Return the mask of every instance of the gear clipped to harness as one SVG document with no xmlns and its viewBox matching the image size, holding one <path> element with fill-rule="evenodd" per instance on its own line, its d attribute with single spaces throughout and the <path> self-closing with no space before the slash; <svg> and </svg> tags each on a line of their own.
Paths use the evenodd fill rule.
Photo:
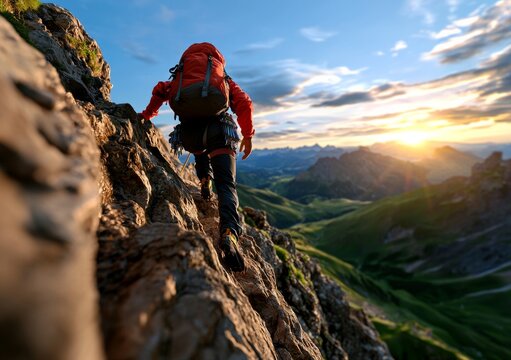
<svg viewBox="0 0 511 360">
<path fill-rule="evenodd" d="M 184 150 L 182 138 L 182 133 L 181 124 L 179 124 L 175 126 L 173 131 L 169 134 L 169 142 L 171 146 L 171 148 L 177 156 L 183 155 L 182 154 Z"/>
<path fill-rule="evenodd" d="M 226 146 L 230 147 L 233 150 L 237 151 L 237 146 L 240 140 L 240 138 L 237 130 L 238 127 L 231 114 L 226 112 L 220 119 L 222 125 L 222 129 L 226 140 Z"/>
</svg>

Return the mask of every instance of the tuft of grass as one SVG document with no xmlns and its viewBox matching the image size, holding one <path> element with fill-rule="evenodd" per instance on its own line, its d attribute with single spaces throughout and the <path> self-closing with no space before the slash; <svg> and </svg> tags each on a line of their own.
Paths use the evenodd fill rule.
<svg viewBox="0 0 511 360">
<path fill-rule="evenodd" d="M 66 37 L 71 47 L 76 50 L 79 57 L 85 61 L 87 65 L 91 70 L 93 75 L 98 75 L 100 70 L 98 51 L 92 47 L 92 43 L 86 40 L 82 40 L 68 34 Z"/>
<path fill-rule="evenodd" d="M 18 34 L 28 43 L 31 45 L 33 45 L 29 37 L 30 30 L 29 30 L 25 25 L 17 16 L 10 12 L 2 10 L 0 10 L 0 15 L 6 19 L 13 27 Z"/>
<path fill-rule="evenodd" d="M 30 10 L 37 10 L 42 3 L 38 0 L 0 0 L 0 12 L 9 12 L 18 14 Z"/>
<path fill-rule="evenodd" d="M 38 0 L 0 0 L 0 15 L 6 19 L 14 28 L 17 33 L 29 44 L 33 46 L 33 44 L 29 38 L 29 29 L 25 25 L 20 15 L 22 13 L 29 10 L 37 10 L 42 3 Z"/>
<path fill-rule="evenodd" d="M 310 281 L 308 281 L 302 271 L 294 265 L 292 257 L 287 250 L 280 246 L 274 244 L 273 246 L 276 254 L 279 258 L 285 265 L 288 271 L 287 275 L 289 279 L 294 278 L 304 286 L 309 288 L 311 285 Z"/>
<path fill-rule="evenodd" d="M 286 263 L 290 260 L 291 257 L 288 251 L 282 247 L 275 244 L 273 246 L 277 256 L 282 261 Z"/>
<path fill-rule="evenodd" d="M 310 283 L 305 277 L 302 271 L 298 268 L 291 262 L 289 264 L 289 274 L 290 278 L 291 276 L 298 280 L 303 286 L 308 287 L 311 285 Z"/>
</svg>

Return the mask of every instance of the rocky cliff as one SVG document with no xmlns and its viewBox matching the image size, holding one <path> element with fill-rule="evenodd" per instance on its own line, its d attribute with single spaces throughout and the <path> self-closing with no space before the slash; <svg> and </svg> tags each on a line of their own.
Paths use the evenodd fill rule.
<svg viewBox="0 0 511 360">
<path fill-rule="evenodd" d="M 35 49 L 26 43 L 4 19 L 0 18 L 0 115 L 0 197 L 4 210 L 1 219 L 0 256 L 0 358 L 15 359 L 390 359 L 389 353 L 363 312 L 350 308 L 340 287 L 322 274 L 318 264 L 296 250 L 289 235 L 269 226 L 263 213 L 252 209 L 245 209 L 245 233 L 240 240 L 247 262 L 247 271 L 237 274 L 227 272 L 220 264 L 215 247 L 217 204 L 202 201 L 192 174 L 187 169 L 181 177 L 178 171 L 180 165 L 159 131 L 150 123 L 138 123 L 135 110 L 128 104 L 114 104 L 109 101 L 109 69 L 98 46 L 69 12 L 54 5 L 42 5 L 38 11 L 25 12 L 20 19 Z"/>
</svg>

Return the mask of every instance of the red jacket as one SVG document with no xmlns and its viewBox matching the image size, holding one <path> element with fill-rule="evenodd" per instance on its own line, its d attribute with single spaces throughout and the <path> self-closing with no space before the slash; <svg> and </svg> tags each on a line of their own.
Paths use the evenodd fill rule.
<svg viewBox="0 0 511 360">
<path fill-rule="evenodd" d="M 228 78 L 230 101 L 230 107 L 237 116 L 237 120 L 244 138 L 251 138 L 255 133 L 253 126 L 252 115 L 253 111 L 252 102 L 250 98 L 232 79 Z M 149 120 L 158 114 L 158 112 L 163 103 L 169 101 L 170 87 L 170 81 L 160 82 L 154 87 L 151 99 L 147 107 L 142 113 L 144 119 Z"/>
</svg>

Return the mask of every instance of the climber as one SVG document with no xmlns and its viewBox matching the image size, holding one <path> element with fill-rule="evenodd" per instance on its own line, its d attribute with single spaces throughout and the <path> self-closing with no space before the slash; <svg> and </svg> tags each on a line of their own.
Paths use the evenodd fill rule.
<svg viewBox="0 0 511 360">
<path fill-rule="evenodd" d="M 159 82 L 153 89 L 151 100 L 146 108 L 139 116 L 140 120 L 148 121 L 158 114 L 159 109 L 164 102 L 168 102 L 180 122 L 170 135 L 170 140 L 173 149 L 178 153 L 183 149 L 194 154 L 196 173 L 201 185 L 201 197 L 209 202 L 212 194 L 212 178 L 217 191 L 220 222 L 220 236 L 218 245 L 222 261 L 226 267 L 234 271 L 243 271 L 245 267 L 244 261 L 238 248 L 238 239 L 241 234 L 240 218 L 237 211 L 238 199 L 236 188 L 236 152 L 239 139 L 236 122 L 228 111 L 229 106 L 236 115 L 243 138 L 240 145 L 240 152 L 244 153 L 242 160 L 246 159 L 252 151 L 252 138 L 255 132 L 252 121 L 252 100 L 225 72 L 225 61 L 223 56 L 211 43 L 198 43 L 192 45 L 184 52 L 178 65 L 170 69 L 171 81 Z"/>
</svg>

